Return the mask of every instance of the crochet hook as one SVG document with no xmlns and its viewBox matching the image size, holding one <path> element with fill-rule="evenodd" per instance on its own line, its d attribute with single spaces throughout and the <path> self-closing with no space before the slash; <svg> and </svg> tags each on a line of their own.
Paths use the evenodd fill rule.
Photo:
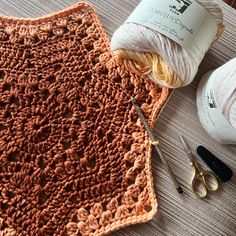
<svg viewBox="0 0 236 236">
<path fill-rule="evenodd" d="M 152 144 L 155 148 L 161 160 L 165 165 L 167 169 L 168 173 L 169 173 L 176 188 L 178 192 L 179 193 L 183 193 L 183 191 L 176 178 L 171 168 L 168 163 L 168 162 L 161 149 L 158 145 L 158 143 L 155 138 L 155 137 L 152 132 L 150 127 L 149 126 L 147 121 L 135 98 L 132 97 L 131 100 L 134 107 L 137 113 L 145 128 L 147 132 L 149 137 L 151 140 Z"/>
</svg>

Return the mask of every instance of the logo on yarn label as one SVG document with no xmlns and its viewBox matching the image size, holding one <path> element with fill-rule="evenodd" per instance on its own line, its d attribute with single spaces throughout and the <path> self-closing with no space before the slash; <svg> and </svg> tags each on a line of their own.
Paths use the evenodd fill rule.
<svg viewBox="0 0 236 236">
<path fill-rule="evenodd" d="M 208 132 L 209 134 L 222 143 L 229 144 L 236 144 L 236 131 L 234 128 L 224 116 L 218 106 L 214 93 L 214 86 L 216 72 L 211 74 L 211 72 L 204 77 L 200 83 L 197 96 L 198 109 L 198 113 L 201 121 L 204 127 Z"/>
<path fill-rule="evenodd" d="M 135 23 L 144 26 L 160 33 L 166 36 L 174 41 L 182 47 L 191 55 L 198 60 L 201 61 L 215 38 L 218 30 L 218 26 L 215 20 L 206 9 L 194 0 L 142 0 L 129 17 L 126 21 L 126 23 Z"/>
<path fill-rule="evenodd" d="M 192 2 L 188 0 L 174 0 L 177 2 L 173 5 L 169 5 L 170 9 L 170 11 L 171 11 L 177 15 L 182 14 L 183 14 L 186 9 L 192 4 Z"/>
</svg>

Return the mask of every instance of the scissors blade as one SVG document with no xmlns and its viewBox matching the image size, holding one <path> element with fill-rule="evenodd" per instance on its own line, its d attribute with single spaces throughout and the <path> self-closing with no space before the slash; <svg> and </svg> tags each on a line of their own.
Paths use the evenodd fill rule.
<svg viewBox="0 0 236 236">
<path fill-rule="evenodd" d="M 192 153 L 187 144 L 182 135 L 179 134 L 182 144 L 184 148 L 184 150 L 187 154 L 187 155 L 189 158 L 191 162 L 193 162 Z"/>
</svg>

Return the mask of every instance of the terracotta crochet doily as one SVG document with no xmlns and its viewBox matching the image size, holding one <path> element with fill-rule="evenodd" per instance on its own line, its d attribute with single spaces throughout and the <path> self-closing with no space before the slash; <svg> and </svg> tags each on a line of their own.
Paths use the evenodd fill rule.
<svg viewBox="0 0 236 236">
<path fill-rule="evenodd" d="M 141 78 L 131 74 L 111 58 L 108 40 L 92 7 L 84 3 L 79 3 L 73 7 L 46 17 L 35 19 L 23 19 L 8 17 L 0 17 L 0 182 L 0 235 L 16 236 L 100 235 L 130 224 L 148 221 L 156 213 L 157 207 L 152 181 L 150 162 L 151 150 L 149 140 L 130 101 L 131 96 L 135 97 L 152 126 L 168 96 L 168 90 L 160 88 L 145 78 Z"/>
</svg>

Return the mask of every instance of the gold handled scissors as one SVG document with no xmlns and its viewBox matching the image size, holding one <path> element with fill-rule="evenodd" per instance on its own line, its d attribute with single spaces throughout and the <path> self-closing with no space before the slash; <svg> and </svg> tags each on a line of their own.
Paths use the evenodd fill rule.
<svg viewBox="0 0 236 236">
<path fill-rule="evenodd" d="M 184 149 L 190 161 L 193 168 L 193 175 L 191 183 L 191 188 L 194 194 L 199 197 L 202 198 L 206 196 L 208 191 L 211 192 L 215 191 L 217 190 L 219 186 L 217 178 L 215 177 L 213 173 L 207 170 L 204 170 L 198 162 L 196 161 L 194 156 L 190 150 L 183 137 L 180 134 L 180 138 L 182 142 Z"/>
</svg>

